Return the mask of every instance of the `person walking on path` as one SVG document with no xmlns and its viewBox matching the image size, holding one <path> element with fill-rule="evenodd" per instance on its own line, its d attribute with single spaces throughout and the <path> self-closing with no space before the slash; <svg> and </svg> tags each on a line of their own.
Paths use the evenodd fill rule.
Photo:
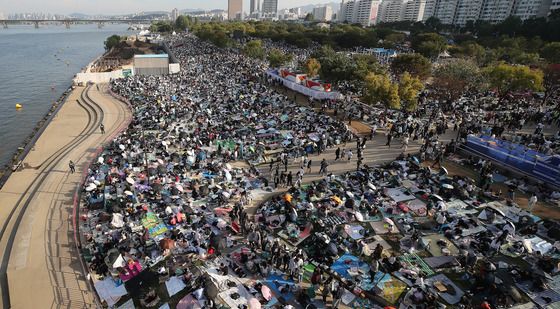
<svg viewBox="0 0 560 309">
<path fill-rule="evenodd" d="M 293 182 L 293 176 L 292 171 L 289 171 L 288 175 L 287 176 L 287 186 L 290 187 L 292 186 Z"/>
<path fill-rule="evenodd" d="M 335 161 L 338 161 L 340 158 L 341 151 L 340 147 L 338 147 L 335 152 Z"/>
<path fill-rule="evenodd" d="M 442 166 L 443 157 L 443 153 L 442 151 L 438 151 L 438 152 L 434 161 L 434 162 L 431 167 L 434 168 L 435 168 L 436 165 L 441 168 Z"/>
<path fill-rule="evenodd" d="M 101 134 L 105 134 L 105 128 L 102 122 L 100 125 L 100 128 Z"/>
<path fill-rule="evenodd" d="M 71 174 L 73 174 L 75 171 L 75 165 L 73 161 L 71 160 L 70 159 L 69 166 Z"/>
<path fill-rule="evenodd" d="M 310 159 L 307 163 L 307 173 L 311 173 L 312 160 Z"/>
<path fill-rule="evenodd" d="M 528 201 L 528 209 L 531 213 L 532 212 L 534 207 L 536 204 L 538 200 L 536 195 L 534 192 L 531 197 Z"/>
<path fill-rule="evenodd" d="M 391 145 L 391 141 L 393 137 L 391 133 L 390 132 L 387 136 L 387 140 L 386 147 L 387 145 L 390 149 Z"/>
<path fill-rule="evenodd" d="M 363 161 L 363 158 L 361 157 L 359 157 L 357 161 L 357 166 L 356 170 L 359 171 Z"/>
<path fill-rule="evenodd" d="M 406 153 L 408 147 L 409 141 L 409 136 L 407 135 L 406 134 L 403 138 L 402 144 L 402 148 L 404 148 L 404 152 Z"/>
<path fill-rule="evenodd" d="M 319 173 L 322 177 L 325 174 L 327 174 L 327 170 L 328 164 L 324 158 L 323 159 L 320 164 L 320 169 Z"/>
</svg>

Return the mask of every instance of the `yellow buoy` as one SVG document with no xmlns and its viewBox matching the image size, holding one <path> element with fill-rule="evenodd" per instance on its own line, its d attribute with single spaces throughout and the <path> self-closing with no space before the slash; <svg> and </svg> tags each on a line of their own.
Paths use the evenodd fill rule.
<svg viewBox="0 0 560 309">
<path fill-rule="evenodd" d="M 15 105 L 16 109 L 20 109 L 24 107 L 20 104 L 18 103 Z"/>
</svg>

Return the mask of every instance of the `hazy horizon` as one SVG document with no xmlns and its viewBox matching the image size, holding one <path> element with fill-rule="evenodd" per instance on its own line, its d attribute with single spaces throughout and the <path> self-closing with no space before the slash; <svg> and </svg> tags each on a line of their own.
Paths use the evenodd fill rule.
<svg viewBox="0 0 560 309">
<path fill-rule="evenodd" d="M 189 9 L 227 9 L 227 0 L 192 0 L 188 1 L 182 0 L 78 0 L 20 0 L 16 1 L 8 0 L 0 0 L 0 13 L 6 14 L 21 13 L 40 13 L 63 14 L 67 15 L 75 13 L 79 13 L 91 15 L 115 15 L 136 13 L 146 11 L 170 11 L 175 8 L 180 10 Z M 331 0 L 307 0 L 303 1 L 293 0 L 280 0 L 278 4 L 279 9 L 298 7 L 310 4 L 319 4 L 331 2 Z M 244 11 L 248 11 L 249 7 L 249 0 L 243 0 L 243 7 Z"/>
</svg>

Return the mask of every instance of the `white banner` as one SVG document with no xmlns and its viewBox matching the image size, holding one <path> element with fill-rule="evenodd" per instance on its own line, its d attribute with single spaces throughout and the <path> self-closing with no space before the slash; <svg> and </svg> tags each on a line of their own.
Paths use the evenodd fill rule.
<svg viewBox="0 0 560 309">
<path fill-rule="evenodd" d="M 292 90 L 313 98 L 319 100 L 325 99 L 329 99 L 333 100 L 342 99 L 343 97 L 339 92 L 333 91 L 328 92 L 324 91 L 320 91 L 309 88 L 302 85 L 286 79 L 279 76 L 275 70 L 267 70 L 267 75 L 276 80 L 282 81 L 284 86 Z"/>
</svg>

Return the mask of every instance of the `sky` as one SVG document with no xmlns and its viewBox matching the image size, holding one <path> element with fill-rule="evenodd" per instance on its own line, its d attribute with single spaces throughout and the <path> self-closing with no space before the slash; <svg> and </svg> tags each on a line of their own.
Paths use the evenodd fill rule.
<svg viewBox="0 0 560 309">
<path fill-rule="evenodd" d="M 0 0 L 0 12 L 5 14 L 29 12 L 35 12 L 65 14 L 77 13 L 92 14 L 116 14 L 135 13 L 143 11 L 170 11 L 174 8 L 183 9 L 227 9 L 227 0 Z M 331 0 L 278 0 L 279 9 L 286 8 L 297 7 L 309 4 L 317 4 L 329 2 Z M 244 0 L 243 7 L 244 11 L 248 11 L 249 5 L 249 0 Z"/>
</svg>

